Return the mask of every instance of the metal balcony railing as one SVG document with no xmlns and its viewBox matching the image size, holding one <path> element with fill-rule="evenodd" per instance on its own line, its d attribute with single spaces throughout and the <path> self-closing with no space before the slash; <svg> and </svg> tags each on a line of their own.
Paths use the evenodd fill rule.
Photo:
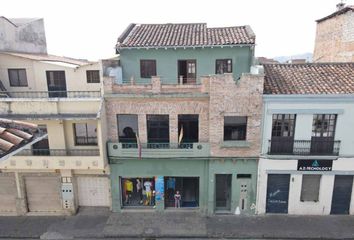
<svg viewBox="0 0 354 240">
<path fill-rule="evenodd" d="M 97 98 L 101 97 L 101 92 L 99 91 L 0 91 L 0 98 Z"/>
<path fill-rule="evenodd" d="M 181 144 L 175 143 L 142 143 L 141 146 L 141 148 L 152 149 L 193 149 L 193 143 L 179 143 Z M 131 148 L 138 148 L 138 144 L 136 143 L 122 143 L 122 148 L 128 149 Z"/>
<path fill-rule="evenodd" d="M 97 145 L 97 137 L 86 137 L 76 136 L 75 139 L 75 144 L 78 145 Z"/>
<path fill-rule="evenodd" d="M 98 149 L 25 149 L 15 155 L 20 156 L 99 156 L 99 154 L 100 154 Z"/>
<path fill-rule="evenodd" d="M 331 139 L 329 140 L 321 138 L 323 139 L 305 140 L 287 140 L 281 139 L 273 140 L 269 140 L 268 147 L 268 155 L 303 155 L 324 156 L 339 156 L 340 145 L 341 141 L 337 140 L 333 140 Z"/>
</svg>

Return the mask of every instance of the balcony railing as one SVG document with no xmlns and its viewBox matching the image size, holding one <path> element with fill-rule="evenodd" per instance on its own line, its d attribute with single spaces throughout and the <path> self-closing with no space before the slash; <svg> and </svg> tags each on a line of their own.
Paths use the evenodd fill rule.
<svg viewBox="0 0 354 240">
<path fill-rule="evenodd" d="M 99 154 L 100 154 L 98 149 L 25 149 L 15 155 L 20 156 L 99 156 Z"/>
<path fill-rule="evenodd" d="M 97 98 L 101 97 L 101 92 L 99 91 L 0 91 L 0 98 Z"/>
<path fill-rule="evenodd" d="M 290 140 L 279 139 L 275 140 L 269 140 L 268 149 L 268 155 L 301 155 L 324 156 L 335 156 L 339 155 L 340 145 L 340 141 L 336 140 L 317 139 L 315 140 Z"/>
<path fill-rule="evenodd" d="M 180 143 L 182 144 L 174 143 L 141 143 L 141 158 L 169 158 L 208 157 L 210 154 L 210 147 L 209 143 L 198 143 Z M 108 153 L 109 157 L 118 158 L 135 158 L 139 157 L 138 143 L 116 142 L 108 142 Z"/>
<path fill-rule="evenodd" d="M 75 144 L 78 145 L 97 145 L 97 137 L 86 137 L 76 136 L 75 139 Z"/>
<path fill-rule="evenodd" d="M 193 149 L 193 143 L 180 143 L 182 144 L 174 143 L 143 143 L 139 146 L 141 146 L 141 148 L 154 149 Z M 138 148 L 138 144 L 136 143 L 122 143 L 122 148 L 126 149 L 129 148 Z"/>
</svg>

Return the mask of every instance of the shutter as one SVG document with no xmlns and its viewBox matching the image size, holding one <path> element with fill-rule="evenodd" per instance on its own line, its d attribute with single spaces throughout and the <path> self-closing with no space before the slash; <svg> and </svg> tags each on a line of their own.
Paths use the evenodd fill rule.
<svg viewBox="0 0 354 240">
<path fill-rule="evenodd" d="M 321 175 L 303 175 L 302 182 L 301 197 L 301 201 L 313 201 L 317 202 L 319 199 L 319 193 L 320 185 Z"/>
<path fill-rule="evenodd" d="M 105 177 L 78 177 L 77 179 L 78 189 L 79 205 L 82 206 L 100 206 L 107 207 L 110 205 L 109 196 L 109 179 Z"/>
<path fill-rule="evenodd" d="M 25 180 L 26 189 L 28 205 L 29 212 L 49 212 L 62 210 L 61 193 L 61 187 L 60 178 L 55 176 L 49 176 L 47 177 L 26 177 Z"/>
<path fill-rule="evenodd" d="M 12 176 L 0 176 L 0 212 L 15 212 L 16 210 L 16 196 L 17 194 L 16 189 L 15 178 Z"/>
</svg>

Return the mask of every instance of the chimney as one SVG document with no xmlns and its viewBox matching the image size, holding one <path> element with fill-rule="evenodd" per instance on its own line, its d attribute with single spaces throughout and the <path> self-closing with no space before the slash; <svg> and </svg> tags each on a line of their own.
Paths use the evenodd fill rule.
<svg viewBox="0 0 354 240">
<path fill-rule="evenodd" d="M 345 6 L 345 2 L 344 4 L 342 0 L 341 2 L 336 5 L 337 11 L 342 10 Z"/>
</svg>

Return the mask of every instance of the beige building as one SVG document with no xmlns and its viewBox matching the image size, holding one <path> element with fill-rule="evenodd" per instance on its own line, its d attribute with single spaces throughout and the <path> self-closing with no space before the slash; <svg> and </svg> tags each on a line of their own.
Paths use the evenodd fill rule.
<svg viewBox="0 0 354 240">
<path fill-rule="evenodd" d="M 105 115 L 101 95 L 101 76 L 99 63 L 72 59 L 50 55 L 0 52 L 0 115 L 5 118 L 23 120 L 37 124 L 43 131 L 48 133 L 48 138 L 42 140 L 4 161 L 0 162 L 0 214 L 12 215 L 35 214 L 74 214 L 79 206 L 110 206 L 110 191 L 104 139 L 106 135 L 105 127 L 103 123 Z"/>
<path fill-rule="evenodd" d="M 329 15 L 316 21 L 317 23 L 317 30 L 316 34 L 314 54 L 313 59 L 314 62 L 354 62 L 354 6 L 343 6 L 343 4 L 338 4 L 337 8 L 338 7 L 337 11 Z"/>
</svg>

